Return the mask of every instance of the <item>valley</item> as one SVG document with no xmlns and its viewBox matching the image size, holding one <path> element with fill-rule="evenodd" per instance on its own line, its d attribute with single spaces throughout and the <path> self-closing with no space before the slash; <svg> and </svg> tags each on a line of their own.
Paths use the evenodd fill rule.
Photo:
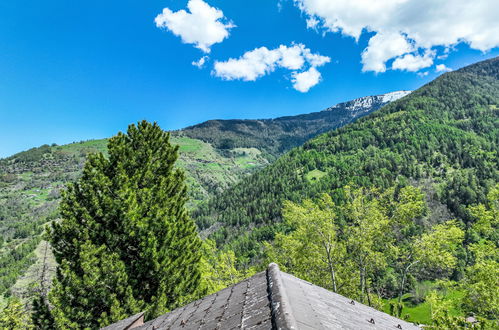
<svg viewBox="0 0 499 330">
<path fill-rule="evenodd" d="M 208 292 L 213 292 L 264 269 L 269 262 L 278 262 L 283 269 L 314 283 L 413 322 L 435 323 L 434 306 L 448 306 L 451 315 L 443 316 L 442 322 L 456 324 L 471 310 L 489 315 L 491 307 L 470 305 L 475 294 L 483 294 L 479 287 L 483 270 L 478 258 L 491 267 L 490 247 L 497 234 L 495 219 L 499 176 L 497 150 L 499 123 L 499 57 L 446 74 L 413 92 L 397 92 L 349 101 L 316 113 L 262 120 L 214 120 L 171 132 L 170 142 L 179 147 L 177 166 L 185 171 L 189 198 L 187 206 L 203 240 L 204 274 Z M 48 224 L 59 221 L 58 205 L 66 185 L 80 178 L 83 165 L 90 154 L 101 153 L 107 158 L 108 139 L 77 142 L 63 146 L 47 145 L 25 151 L 0 161 L 0 214 L 2 238 L 0 284 L 4 299 L 14 295 L 28 303 L 34 295 L 47 291 L 57 266 L 45 238 L 44 230 Z M 324 230 L 331 237 L 325 246 L 334 249 L 333 259 L 321 258 Z M 471 285 L 475 293 L 462 286 L 462 281 Z M 484 243 L 482 254 L 474 254 Z M 474 257 L 475 261 L 466 261 L 466 255 Z M 419 262 L 423 266 L 408 270 Z M 326 223 L 315 222 L 326 218 Z"/>
<path fill-rule="evenodd" d="M 408 94 L 405 90 L 377 96 L 370 96 L 339 104 L 322 111 L 303 115 L 261 120 L 214 120 L 171 133 L 171 142 L 179 147 L 180 156 L 177 164 L 186 171 L 190 199 L 188 203 L 189 209 L 196 210 L 201 203 L 222 192 L 242 179 L 267 166 L 291 148 L 299 145 L 309 138 L 349 123 L 378 109 L 388 103 Z M 45 243 L 42 238 L 45 225 L 58 218 L 57 208 L 60 195 L 66 184 L 79 178 L 87 154 L 99 152 L 107 153 L 107 139 L 76 142 L 66 145 L 45 145 L 22 152 L 0 161 L 0 229 L 2 241 L 0 252 L 0 293 L 9 296 L 11 291 L 21 297 L 27 298 L 32 295 L 34 282 L 43 281 L 41 253 Z"/>
</svg>

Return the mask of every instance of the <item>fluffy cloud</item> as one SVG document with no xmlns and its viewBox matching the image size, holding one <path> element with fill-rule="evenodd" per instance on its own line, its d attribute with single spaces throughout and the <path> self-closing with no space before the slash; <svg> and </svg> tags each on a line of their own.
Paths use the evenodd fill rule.
<svg viewBox="0 0 499 330">
<path fill-rule="evenodd" d="M 453 71 L 452 69 L 448 67 L 444 64 L 440 64 L 436 65 L 436 72 L 448 72 Z"/>
<path fill-rule="evenodd" d="M 396 58 L 392 65 L 392 69 L 404 70 L 414 72 L 416 72 L 424 68 L 429 67 L 433 65 L 433 59 L 435 55 L 435 51 L 427 51 L 424 56 L 419 55 L 407 54 L 401 57 Z"/>
<path fill-rule="evenodd" d="M 315 28 L 319 27 L 331 32 L 338 32 L 357 39 L 366 31 L 374 33 L 362 55 L 363 71 L 385 72 L 387 61 L 395 59 L 393 69 L 411 70 L 416 67 L 425 68 L 432 58 L 418 55 L 439 46 L 443 47 L 448 50 L 458 43 L 464 42 L 474 49 L 486 51 L 499 46 L 499 7 L 496 0 L 456 0 L 450 1 L 415 0 L 295 0 L 296 5 L 307 15 L 307 26 Z M 319 24 L 310 24 L 314 20 L 319 20 Z"/>
<path fill-rule="evenodd" d="M 275 70 L 277 63 L 281 59 L 281 54 L 275 50 L 270 50 L 265 47 L 261 47 L 245 53 L 244 55 L 237 59 L 230 58 L 230 59 L 224 62 L 216 61 L 214 67 L 214 74 L 218 77 L 228 80 L 235 80 L 254 81 L 258 78 L 267 74 Z"/>
<path fill-rule="evenodd" d="M 176 12 L 171 11 L 169 8 L 164 8 L 162 13 L 158 15 L 155 19 L 156 26 L 160 28 L 166 28 L 175 35 L 180 37 L 184 43 L 191 44 L 200 49 L 205 53 L 209 53 L 212 45 L 221 42 L 229 36 L 229 30 L 235 26 L 226 20 L 222 11 L 211 6 L 202 0 L 189 0 L 187 5 L 189 12 L 182 9 Z"/>
<path fill-rule="evenodd" d="M 329 57 L 313 53 L 302 44 L 295 44 L 289 47 L 282 45 L 275 49 L 270 50 L 264 46 L 244 53 L 241 57 L 236 59 L 232 58 L 224 62 L 216 61 L 214 67 L 213 74 L 216 76 L 226 80 L 233 80 L 254 81 L 259 78 L 274 71 L 278 68 L 284 68 L 292 71 L 292 77 L 293 87 L 302 92 L 307 92 L 310 88 L 319 83 L 321 75 L 316 68 L 322 66 L 330 61 Z"/>
<path fill-rule="evenodd" d="M 303 93 L 308 92 L 310 88 L 314 86 L 320 82 L 321 76 L 320 72 L 314 67 L 312 67 L 308 70 L 303 72 L 295 72 L 292 74 L 293 78 L 292 77 L 293 86 L 295 89 Z"/>
<path fill-rule="evenodd" d="M 413 47 L 404 37 L 396 33 L 378 33 L 369 40 L 368 47 L 363 51 L 362 55 L 363 71 L 386 72 L 386 61 L 394 57 L 399 56 L 412 51 Z"/>
</svg>

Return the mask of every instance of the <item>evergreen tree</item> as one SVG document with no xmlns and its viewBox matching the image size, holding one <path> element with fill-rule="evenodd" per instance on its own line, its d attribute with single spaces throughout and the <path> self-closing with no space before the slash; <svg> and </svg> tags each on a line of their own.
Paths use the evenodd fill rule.
<svg viewBox="0 0 499 330">
<path fill-rule="evenodd" d="M 154 317 L 171 309 L 191 298 L 196 292 L 200 279 L 199 263 L 201 242 L 194 223 L 188 216 L 185 207 L 187 196 L 184 173 L 174 166 L 178 156 L 178 147 L 170 145 L 169 134 L 161 130 L 158 125 L 143 121 L 135 125 L 130 125 L 126 134 L 120 133 L 108 142 L 108 159 L 101 153 L 89 155 L 81 179 L 67 187 L 60 206 L 62 221 L 52 225 L 49 235 L 55 257 L 59 265 L 53 289 L 49 296 L 53 308 L 52 313 L 59 327 L 75 326 L 96 328 L 116 321 L 139 310 L 145 310 L 148 318 Z"/>
<path fill-rule="evenodd" d="M 32 307 L 31 317 L 33 324 L 36 329 L 53 329 L 55 326 L 55 322 L 50 310 L 46 297 L 38 293 L 33 300 Z"/>
</svg>

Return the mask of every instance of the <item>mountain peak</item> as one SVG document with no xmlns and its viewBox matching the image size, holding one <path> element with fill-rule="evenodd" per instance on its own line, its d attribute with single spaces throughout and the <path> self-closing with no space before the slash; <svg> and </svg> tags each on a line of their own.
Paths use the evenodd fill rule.
<svg viewBox="0 0 499 330">
<path fill-rule="evenodd" d="M 334 111 L 340 109 L 344 109 L 353 113 L 357 114 L 372 110 L 374 108 L 379 108 L 383 106 L 388 103 L 395 101 L 411 93 L 411 91 L 401 90 L 384 94 L 362 97 L 350 101 L 339 103 L 323 111 Z"/>
<path fill-rule="evenodd" d="M 380 95 L 378 95 L 378 97 L 382 97 L 383 102 L 392 102 L 397 100 L 411 93 L 413 91 L 403 90 L 399 90 L 401 91 L 396 91 Z"/>
</svg>

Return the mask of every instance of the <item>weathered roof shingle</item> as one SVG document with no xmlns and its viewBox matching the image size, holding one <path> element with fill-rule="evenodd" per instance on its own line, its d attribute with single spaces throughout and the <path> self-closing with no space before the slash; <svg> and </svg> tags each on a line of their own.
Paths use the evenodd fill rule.
<svg viewBox="0 0 499 330">
<path fill-rule="evenodd" d="M 255 330 L 280 329 L 293 329 L 297 330 L 322 329 L 420 329 L 419 327 L 342 296 L 280 271 L 276 264 L 270 264 L 266 272 L 262 272 L 237 284 L 175 310 L 139 326 L 134 325 L 132 329 L 163 330 L 171 329 L 198 330 L 211 330 L 218 329 L 222 330 L 241 329 Z M 131 329 L 130 324 L 125 324 L 121 321 L 106 328 L 106 330 Z"/>
</svg>

